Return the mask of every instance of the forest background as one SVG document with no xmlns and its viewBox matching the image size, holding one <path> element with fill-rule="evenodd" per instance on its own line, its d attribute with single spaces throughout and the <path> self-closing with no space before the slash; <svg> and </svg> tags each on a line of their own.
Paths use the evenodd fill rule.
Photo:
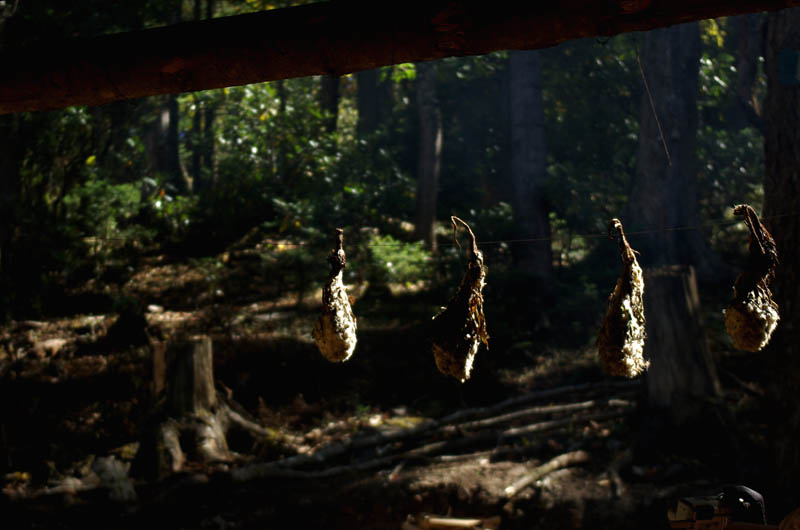
<svg viewBox="0 0 800 530">
<path fill-rule="evenodd" d="M 749 374 L 760 400 L 732 413 L 757 415 L 783 399 L 770 393 L 770 374 L 787 354 L 788 334 L 765 359 L 735 353 L 722 323 L 734 278 L 746 261 L 748 233 L 732 214 L 732 205 L 746 202 L 762 213 L 765 199 L 765 135 L 777 120 L 768 103 L 770 32 L 798 13 L 793 11 L 709 20 L 637 34 L 573 41 L 541 51 L 517 51 L 392 66 L 339 77 L 322 76 L 117 102 L 102 106 L 0 116 L 0 312 L 5 328 L 0 358 L 6 376 L 22 361 L 13 335 L 20 322 L 103 314 L 145 313 L 149 306 L 186 313 L 211 308 L 200 329 L 229 335 L 244 322 L 235 308 L 265 300 L 291 311 L 315 310 L 335 227 L 344 228 L 348 265 L 345 274 L 359 319 L 397 328 L 427 321 L 450 297 L 464 270 L 464 251 L 454 244 L 448 217 L 454 214 L 471 224 L 488 267 L 485 305 L 492 349 L 479 352 L 475 375 L 502 385 L 505 380 L 535 382 L 541 366 L 575 363 L 592 355 L 594 338 L 620 269 L 617 245 L 606 238 L 609 219 L 620 217 L 644 267 L 691 266 L 688 292 L 699 287 L 699 300 L 675 316 L 687 293 L 664 294 L 648 307 L 648 318 L 677 336 L 661 350 L 681 349 L 668 364 L 685 396 L 649 394 L 651 404 L 672 410 L 670 422 L 698 424 L 691 398 L 720 399 L 720 381 L 742 383 L 725 359 Z M 42 35 L 79 38 L 286 6 L 257 0 L 198 0 L 162 2 L 85 2 L 69 7 L 47 1 L 23 2 L 2 23 L 2 43 L 27 44 Z M 761 451 L 795 431 L 783 424 L 793 414 L 790 400 L 763 420 L 769 424 L 750 441 Z M 770 473 L 739 469 L 790 506 L 796 499 L 779 493 L 779 464 L 796 458 L 784 448 L 765 456 Z M 779 219 L 798 215 L 796 195 L 778 193 L 767 210 L 764 224 L 780 231 Z M 370 393 L 357 385 L 346 398 L 321 402 L 347 408 L 375 406 Z M 5 421 L 1 470 L 12 471 L 15 442 L 10 414 Z M 158 266 L 184 264 L 197 278 L 159 277 Z M 39 456 L 16 454 L 21 461 L 68 458 L 43 442 Z M 145 295 L 143 269 L 158 286 L 158 296 Z"/>
</svg>

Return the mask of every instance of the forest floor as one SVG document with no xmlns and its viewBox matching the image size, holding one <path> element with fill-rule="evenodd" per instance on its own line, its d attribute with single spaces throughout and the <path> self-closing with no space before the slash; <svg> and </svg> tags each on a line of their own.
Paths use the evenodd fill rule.
<svg viewBox="0 0 800 530">
<path fill-rule="evenodd" d="M 533 332 L 518 340 L 503 334 L 511 326 L 537 326 L 531 317 L 517 313 L 487 310 L 491 349 L 479 350 L 472 378 L 463 384 L 438 373 L 425 340 L 427 322 L 446 301 L 441 294 L 402 288 L 380 296 L 353 288 L 359 332 L 354 358 L 343 364 L 330 364 L 317 352 L 310 333 L 319 311 L 319 292 L 299 293 L 277 288 L 254 253 L 225 254 L 212 261 L 170 261 L 163 257 L 150 258 L 116 287 L 91 282 L 74 294 L 79 314 L 11 323 L 0 332 L 0 468 L 2 528 L 215 528 L 406 528 L 430 527 L 419 514 L 485 519 L 484 527 L 519 528 L 668 528 L 667 509 L 678 496 L 715 494 L 727 482 L 748 480 L 751 488 L 770 490 L 770 475 L 757 455 L 767 442 L 757 435 L 760 387 L 753 380 L 759 361 L 751 354 L 716 352 L 724 387 L 722 412 L 680 432 L 673 432 L 643 407 L 643 382 L 607 378 L 596 364 L 592 339 L 583 346 L 564 348 L 543 344 Z M 150 343 L 199 334 L 212 336 L 217 387 L 271 434 L 260 441 L 233 434 L 227 440 L 237 456 L 234 461 L 186 465 L 182 471 L 156 481 L 133 476 L 136 500 L 115 501 L 98 485 L 95 461 L 111 455 L 121 463 L 133 462 L 143 428 L 154 406 Z M 92 311 L 89 299 L 111 291 L 115 297 L 143 310 L 147 324 L 137 325 L 138 310 Z M 558 456 L 554 469 L 511 494 L 507 487 Z"/>
</svg>

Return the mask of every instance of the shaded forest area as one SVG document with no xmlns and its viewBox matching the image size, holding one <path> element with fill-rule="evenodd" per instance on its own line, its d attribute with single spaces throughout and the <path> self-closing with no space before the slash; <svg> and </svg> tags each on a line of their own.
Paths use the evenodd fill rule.
<svg viewBox="0 0 800 530">
<path fill-rule="evenodd" d="M 140 528 L 438 528 L 423 513 L 467 519 L 484 528 L 668 528 L 667 509 L 680 497 L 717 494 L 728 484 L 743 484 L 765 495 L 767 523 L 775 525 L 797 506 L 798 446 L 797 284 L 800 146 L 799 10 L 707 20 L 610 38 L 570 41 L 556 47 L 390 66 L 339 77 L 319 76 L 60 110 L 0 115 L 0 515 L 13 528 Z M 50 1 L 4 3 L 0 9 L 0 46 L 35 44 L 37 37 L 90 37 L 284 6 L 258 0 L 140 1 L 108 7 L 92 0 L 69 8 Z M 771 286 L 782 319 L 764 350 L 738 351 L 725 331 L 724 317 L 738 273 L 749 266 L 750 233 L 732 208 L 751 204 L 776 242 L 780 262 Z M 487 270 L 482 305 L 489 337 L 465 382 L 439 373 L 431 351 L 432 320 L 452 298 L 474 254 L 462 232 L 454 242 L 451 215 L 469 223 Z M 598 359 L 596 337 L 621 270 L 620 244 L 608 235 L 610 220 L 618 217 L 643 269 L 647 373 L 631 379 L 606 375 Z M 342 228 L 347 261 L 343 277 L 358 327 L 356 351 L 344 364 L 326 361 L 312 339 L 336 228 Z M 195 364 L 182 371 L 188 351 Z"/>
</svg>

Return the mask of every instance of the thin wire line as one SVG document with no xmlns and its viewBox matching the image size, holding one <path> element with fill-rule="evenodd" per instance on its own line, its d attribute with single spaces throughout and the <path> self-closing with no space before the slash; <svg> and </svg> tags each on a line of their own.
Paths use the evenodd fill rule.
<svg viewBox="0 0 800 530">
<path fill-rule="evenodd" d="M 739 219 L 717 219 L 694 225 L 681 226 L 626 232 L 626 236 L 637 236 L 671 232 L 704 229 L 732 225 L 739 223 Z M 530 243 L 552 241 L 557 238 L 551 237 L 543 237 L 539 238 L 524 238 L 478 241 L 477 245 L 491 245 L 509 243 Z M 609 237 L 606 232 L 600 233 L 585 233 L 573 234 L 572 238 L 579 237 L 586 239 L 603 238 Z M 290 247 L 302 247 L 312 245 L 308 242 L 275 242 L 270 244 L 275 246 Z M 758 218 L 762 221 L 767 221 L 781 218 L 798 216 L 800 213 L 787 213 Z M 399 241 L 394 243 L 375 243 L 367 245 L 371 247 L 387 247 L 408 245 L 407 242 Z M 128 238 L 105 238 L 89 236 L 86 238 L 101 241 L 136 241 Z M 439 246 L 455 246 L 455 243 L 443 242 Z"/>
<path fill-rule="evenodd" d="M 667 159 L 668 164 L 671 168 L 671 159 L 661 124 L 659 120 L 652 95 L 649 88 L 640 58 L 638 46 L 636 48 L 636 55 L 637 61 L 641 74 L 644 86 L 646 90 L 654 117 L 658 128 L 660 137 L 662 142 Z"/>
</svg>

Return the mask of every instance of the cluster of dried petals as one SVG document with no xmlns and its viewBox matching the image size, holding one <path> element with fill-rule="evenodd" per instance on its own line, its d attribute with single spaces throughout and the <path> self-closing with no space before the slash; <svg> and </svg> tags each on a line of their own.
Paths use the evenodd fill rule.
<svg viewBox="0 0 800 530">
<path fill-rule="evenodd" d="M 649 364 L 644 357 L 644 345 L 646 337 L 644 307 L 643 303 L 644 283 L 643 272 L 636 259 L 635 252 L 629 245 L 625 237 L 621 222 L 617 219 L 612 219 L 609 226 L 609 236 L 613 230 L 618 232 L 623 269 L 622 273 L 609 299 L 608 307 L 597 339 L 598 355 L 603 368 L 609 375 L 629 377 L 635 377 L 647 369 Z"/>
<path fill-rule="evenodd" d="M 486 273 L 483 263 L 483 254 L 477 247 L 475 237 L 468 224 L 453 215 L 451 219 L 455 235 L 456 222 L 461 223 L 467 230 L 471 241 L 468 268 L 458 290 L 445 309 L 433 318 L 432 348 L 436 365 L 441 373 L 455 377 L 463 382 L 470 377 L 473 362 L 481 342 L 488 347 L 488 337 L 483 310 L 482 290 L 484 286 Z"/>
<path fill-rule="evenodd" d="M 318 348 L 324 357 L 332 362 L 342 362 L 347 360 L 351 357 L 357 342 L 356 329 L 356 319 L 353 313 L 343 280 L 343 270 L 346 264 L 346 257 L 343 248 L 343 233 L 342 229 L 336 229 L 337 245 L 332 251 L 328 259 L 331 266 L 331 270 L 327 281 L 323 288 L 322 302 L 323 302 L 322 312 L 313 328 L 312 335 Z"/>
<path fill-rule="evenodd" d="M 780 319 L 777 305 L 773 300 L 768 284 L 774 276 L 775 269 L 779 262 L 775 242 L 750 205 L 739 205 L 734 207 L 734 214 L 741 215 L 750 233 L 749 253 L 745 269 L 737 278 L 734 287 L 734 298 L 724 312 L 726 330 L 736 348 L 751 351 L 758 351 L 767 345 Z"/>
</svg>

